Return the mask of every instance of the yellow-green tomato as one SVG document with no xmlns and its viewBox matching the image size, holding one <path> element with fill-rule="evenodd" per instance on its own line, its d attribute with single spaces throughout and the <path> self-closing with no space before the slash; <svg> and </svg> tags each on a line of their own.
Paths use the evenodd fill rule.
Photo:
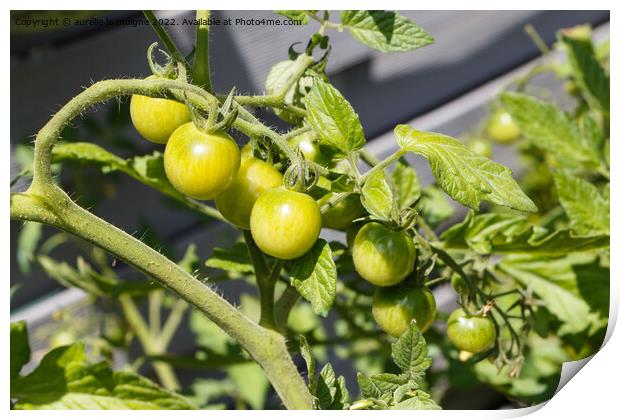
<svg viewBox="0 0 620 420">
<path fill-rule="evenodd" d="M 227 220 L 241 229 L 250 230 L 250 217 L 253 206 L 260 195 L 266 190 L 283 185 L 283 178 L 281 173 L 276 170 L 273 166 L 256 158 L 243 156 L 241 160 L 239 170 L 232 185 L 226 190 L 215 198 L 216 207 Z"/>
<path fill-rule="evenodd" d="M 426 287 L 419 288 L 401 284 L 393 287 L 385 287 L 377 288 L 373 297 L 372 312 L 377 324 L 388 334 L 395 337 L 399 337 L 408 329 L 410 324 L 414 322 L 420 331 L 425 332 L 430 326 L 435 318 L 436 308 L 436 303 L 432 292 Z"/>
<path fill-rule="evenodd" d="M 494 323 L 487 317 L 471 315 L 467 315 L 461 307 L 450 314 L 447 323 L 447 333 L 448 337 L 455 347 L 460 350 L 472 353 L 476 353 L 488 350 L 494 345 L 496 338 L 496 331 Z"/>
<path fill-rule="evenodd" d="M 222 132 L 211 134 L 204 133 L 191 122 L 181 126 L 171 135 L 164 152 L 164 169 L 170 183 L 180 192 L 190 197 L 201 200 L 212 199 L 232 185 L 240 165 L 240 152 L 238 146 L 228 134 Z"/>
<path fill-rule="evenodd" d="M 324 158 L 320 151 L 318 144 L 316 141 L 316 134 L 312 131 L 307 131 L 291 139 L 291 145 L 299 148 L 303 152 L 305 159 L 315 162 L 320 163 L 324 161 Z"/>
<path fill-rule="evenodd" d="M 351 194 L 340 200 L 333 205 L 329 207 L 322 217 L 323 223 L 323 227 L 339 230 L 343 230 L 349 227 L 354 220 L 360 218 L 364 212 L 364 208 L 362 205 L 358 194 Z M 320 200 L 327 203 L 334 193 L 330 193 Z"/>
<path fill-rule="evenodd" d="M 141 95 L 132 95 L 130 103 L 130 115 L 133 125 L 142 137 L 152 142 L 160 144 L 165 144 L 171 135 L 177 128 L 191 120 L 191 115 L 189 110 L 186 105 L 173 100 L 160 98 L 153 98 Z M 155 76 L 151 76 L 146 79 L 151 79 L 156 78 Z"/>
<path fill-rule="evenodd" d="M 396 285 L 412 272 L 416 256 L 416 250 L 412 238 L 404 231 L 395 231 L 378 222 L 370 222 L 363 226 L 355 237 L 352 249 L 352 255 L 355 268 L 362 278 L 377 286 L 384 287 Z"/>
<path fill-rule="evenodd" d="M 289 190 L 282 187 L 267 190 L 261 194 L 255 203 L 251 212 L 250 223 L 252 237 L 260 249 L 267 254 L 280 259 L 293 259 L 304 255 L 314 244 L 318 238 L 321 228 L 321 214 L 319 206 L 313 198 L 306 194 Z"/>
<path fill-rule="evenodd" d="M 520 137 L 521 131 L 508 112 L 503 109 L 497 109 L 491 116 L 488 121 L 486 129 L 489 137 L 499 143 L 512 143 Z"/>
</svg>

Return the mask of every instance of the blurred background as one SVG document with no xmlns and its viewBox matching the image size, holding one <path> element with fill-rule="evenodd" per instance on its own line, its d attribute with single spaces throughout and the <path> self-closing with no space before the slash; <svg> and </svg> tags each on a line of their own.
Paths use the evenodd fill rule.
<svg viewBox="0 0 620 420">
<path fill-rule="evenodd" d="M 351 103 L 359 115 L 371 150 L 381 156 L 389 154 L 393 143 L 391 131 L 396 124 L 409 122 L 418 128 L 458 136 L 472 129 L 487 113 L 488 103 L 516 74 L 523 73 L 541 53 L 522 28 L 527 24 L 533 25 L 546 43 L 551 44 L 560 28 L 589 23 L 596 29 L 595 36 L 608 38 L 609 11 L 403 11 L 406 15 L 435 37 L 435 44 L 413 52 L 385 54 L 368 49 L 346 34 L 330 33 L 333 48 L 327 70 L 332 82 Z M 31 163 L 28 148 L 36 133 L 55 111 L 93 81 L 111 78 L 148 76 L 146 48 L 158 38 L 147 25 L 89 25 L 32 29 L 16 24 L 17 19 L 35 18 L 52 13 L 57 17 L 142 20 L 140 11 L 55 11 L 13 11 L 11 17 L 11 128 L 11 179 Z M 60 183 L 79 203 L 119 227 L 134 234 L 173 258 L 179 259 L 189 243 L 197 243 L 199 257 L 204 261 L 215 247 L 234 243 L 235 235 L 226 235 L 228 227 L 182 210 L 156 192 L 122 175 L 103 176 L 98 168 L 68 165 Z M 211 38 L 211 63 L 214 88 L 219 92 L 227 92 L 234 86 L 240 93 L 260 93 L 264 91 L 264 81 L 272 65 L 287 58 L 288 48 L 295 42 L 305 42 L 317 27 L 311 24 L 307 26 L 213 26 Z M 19 224 L 12 221 L 11 318 L 28 320 L 34 350 L 45 349 L 56 320 L 54 315 L 58 310 L 69 306 L 78 308 L 85 295 L 76 289 L 66 290 L 34 264 L 26 271 L 17 260 Z M 87 113 L 63 134 L 67 140 L 94 142 L 124 157 L 148 153 L 158 147 L 141 139 L 129 121 L 128 100 L 111 102 Z M 453 394 L 444 403 L 445 408 L 498 408 L 509 402 L 489 389 L 482 393 L 471 389 Z M 191 52 L 195 27 L 187 25 L 166 27 L 183 53 Z M 214 19 L 274 17 L 270 11 L 213 11 Z M 171 350 L 178 353 L 191 352 L 195 344 L 191 333 L 184 327 L 175 338 Z M 225 296 L 235 303 L 248 287 L 243 281 L 221 287 Z M 494 159 L 518 171 L 519 167 L 508 148 L 498 147 Z M 191 11 L 161 12 L 156 16 L 180 21 L 194 18 Z M 60 248 L 52 253 L 56 259 L 74 262 L 76 250 Z M 455 305 L 450 289 L 436 294 L 440 305 Z M 286 125 L 268 111 L 259 116 L 273 126 L 285 129 Z M 539 83 L 547 89 L 562 94 L 551 78 L 542 77 Z M 20 179 L 10 188 L 13 192 L 27 188 L 28 179 Z M 432 181 L 425 165 L 421 175 L 423 185 Z M 351 370 L 345 361 L 335 361 L 336 369 Z M 115 270 L 129 274 L 128 268 L 119 263 Z M 324 237 L 339 237 L 337 232 L 324 232 Z M 347 384 L 354 384 L 354 378 L 347 377 Z M 44 229 L 44 238 L 54 231 Z"/>
</svg>

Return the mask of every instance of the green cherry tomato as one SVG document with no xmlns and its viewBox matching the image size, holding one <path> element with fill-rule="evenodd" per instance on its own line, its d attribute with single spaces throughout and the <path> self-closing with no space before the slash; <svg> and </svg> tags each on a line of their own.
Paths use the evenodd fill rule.
<svg viewBox="0 0 620 420">
<path fill-rule="evenodd" d="M 461 307 L 450 314 L 447 323 L 447 333 L 448 337 L 455 347 L 460 350 L 475 353 L 481 352 L 490 349 L 494 345 L 496 337 L 496 331 L 494 323 L 488 318 L 481 316 L 467 315 Z"/>
<path fill-rule="evenodd" d="M 396 285 L 412 272 L 416 256 L 416 250 L 412 239 L 405 231 L 395 231 L 378 222 L 370 222 L 363 226 L 355 237 L 352 249 L 352 255 L 355 268 L 362 278 L 377 286 L 384 287 Z"/>
<path fill-rule="evenodd" d="M 307 131 L 291 139 L 291 145 L 299 148 L 303 152 L 305 159 L 318 163 L 324 162 L 325 160 L 321 153 L 318 145 L 316 141 L 316 135 L 311 131 Z"/>
<path fill-rule="evenodd" d="M 274 257 L 287 260 L 302 256 L 312 247 L 318 238 L 321 228 L 321 214 L 320 209 L 316 201 L 306 194 L 289 190 L 282 187 L 267 190 L 261 194 L 255 203 L 251 212 L 250 223 L 252 236 L 258 247 L 265 253 Z"/>
<path fill-rule="evenodd" d="M 372 313 L 378 325 L 387 333 L 392 336 L 397 337 L 401 336 L 409 327 L 413 320 L 420 331 L 425 332 L 430 326 L 435 318 L 436 308 L 436 303 L 432 292 L 427 287 L 417 288 L 401 284 L 393 287 L 380 287 L 375 290 L 372 307 Z"/>
<path fill-rule="evenodd" d="M 499 143 L 512 143 L 520 137 L 521 131 L 508 112 L 502 109 L 498 109 L 490 117 L 486 128 L 488 136 Z"/>
<path fill-rule="evenodd" d="M 364 208 L 362 205 L 358 194 L 351 194 L 346 197 L 338 201 L 325 212 L 322 217 L 323 222 L 322 223 L 323 227 L 339 230 L 344 230 L 349 227 L 354 220 L 362 216 L 364 212 Z M 321 199 L 321 202 L 327 202 L 332 197 L 333 193 L 329 193 Z"/>
<path fill-rule="evenodd" d="M 466 282 L 461 276 L 457 274 L 453 274 L 451 281 L 452 288 L 460 295 L 465 295 L 469 294 L 469 289 Z"/>
<path fill-rule="evenodd" d="M 130 103 L 130 115 L 133 125 L 142 137 L 154 143 L 165 144 L 171 135 L 177 128 L 191 120 L 191 115 L 189 110 L 186 105 L 173 100 L 160 98 L 155 98 L 139 95 L 132 95 Z M 146 79 L 153 79 L 157 77 L 151 76 Z"/>
<path fill-rule="evenodd" d="M 230 187 L 234 180 L 240 165 L 240 151 L 233 139 L 225 133 L 207 134 L 197 128 L 191 121 L 181 126 L 171 135 L 164 152 L 164 169 L 170 183 L 180 192 L 190 197 L 201 200 L 211 199 Z"/>
<path fill-rule="evenodd" d="M 215 198 L 216 207 L 227 220 L 241 229 L 250 230 L 250 217 L 253 206 L 260 195 L 266 190 L 283 185 L 283 179 L 282 174 L 269 164 L 258 159 L 245 156 L 241 158 L 239 170 L 232 185 L 226 190 Z"/>
</svg>

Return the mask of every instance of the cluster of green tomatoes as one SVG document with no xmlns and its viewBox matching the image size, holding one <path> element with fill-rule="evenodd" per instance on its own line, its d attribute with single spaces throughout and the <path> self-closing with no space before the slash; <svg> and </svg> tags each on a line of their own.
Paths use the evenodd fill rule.
<svg viewBox="0 0 620 420">
<path fill-rule="evenodd" d="M 249 230 L 256 245 L 266 254 L 282 260 L 291 260 L 302 256 L 310 250 L 318 238 L 322 227 L 346 231 L 355 269 L 361 277 L 376 287 L 373 300 L 372 312 L 377 323 L 389 335 L 399 338 L 413 321 L 423 333 L 434 322 L 437 304 L 429 287 L 413 287 L 403 281 L 412 273 L 416 259 L 416 248 L 412 237 L 404 230 L 395 230 L 379 222 L 371 221 L 360 226 L 353 222 L 363 216 L 364 210 L 358 194 L 352 194 L 337 202 L 322 214 L 320 205 L 330 194 L 317 201 L 307 194 L 284 187 L 283 175 L 272 165 L 255 157 L 249 143 L 240 150 L 235 141 L 225 132 L 207 133 L 193 123 L 188 106 L 173 100 L 135 95 L 131 97 L 130 112 L 133 125 L 144 138 L 154 143 L 165 144 L 164 167 L 167 178 L 174 188 L 186 196 L 199 200 L 214 200 L 217 208 L 225 219 L 240 229 Z M 459 309 L 449 317 L 447 335 L 458 349 L 472 353 L 483 351 L 493 346 L 496 335 L 494 322 L 483 316 L 469 315 Z M 301 150 L 305 158 L 319 163 L 323 158 L 311 132 L 306 132 L 293 139 L 292 144 Z"/>
</svg>

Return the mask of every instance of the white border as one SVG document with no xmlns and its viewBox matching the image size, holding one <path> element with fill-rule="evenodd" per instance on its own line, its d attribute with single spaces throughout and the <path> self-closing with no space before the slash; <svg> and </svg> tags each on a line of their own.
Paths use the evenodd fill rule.
<svg viewBox="0 0 620 420">
<path fill-rule="evenodd" d="M 618 334 L 612 335 L 618 313 L 618 267 L 613 263 L 611 272 L 612 286 L 611 292 L 612 300 L 608 341 L 602 350 L 541 410 L 532 409 L 503 411 L 463 411 L 427 412 L 391 412 L 387 415 L 403 418 L 475 418 L 479 419 L 515 417 L 530 414 L 530 418 L 543 419 L 572 418 L 610 418 L 618 415 L 616 386 L 619 370 L 620 341 Z M 127 1 L 109 0 L 104 3 L 79 1 L 58 1 L 51 5 L 46 2 L 4 0 L 5 20 L 10 9 L 97 9 L 103 6 L 107 9 L 192 9 L 199 6 L 197 2 L 178 0 L 173 3 L 161 1 Z M 353 1 L 330 2 L 318 0 L 310 2 L 273 1 L 259 4 L 267 9 L 305 8 L 358 9 L 409 9 L 413 6 L 419 10 L 461 9 L 466 3 L 454 1 L 434 2 L 389 1 L 385 2 Z M 571 10 L 586 5 L 590 9 L 613 10 L 617 2 L 603 1 L 574 2 L 570 1 L 539 1 L 524 0 L 517 2 L 468 1 L 466 5 L 473 9 L 496 9 L 500 10 L 535 9 Z M 5 283 L 3 291 L 4 301 L 8 303 L 8 284 L 10 259 L 9 248 L 9 199 L 2 204 L 0 216 L 5 221 L 2 227 L 2 235 L 5 239 L 0 250 Z M 5 62 L 1 69 L 5 83 L 2 119 L 3 127 L 9 127 L 10 93 L 9 32 L 11 27 L 7 24 L 2 42 Z M 285 412 L 246 412 L 224 411 L 220 412 L 186 412 L 174 414 L 195 418 L 214 416 L 218 418 L 234 418 L 250 416 L 261 418 L 283 418 L 290 414 Z M 0 346 L 3 378 L 0 388 L 8 403 L 8 374 L 9 310 L 7 305 L 2 322 L 4 329 L 4 345 Z M 92 411 L 87 414 L 97 418 L 137 418 L 147 415 L 154 418 L 167 418 L 171 413 L 159 412 L 111 412 Z M 317 416 L 355 416 L 360 419 L 386 415 L 386 412 L 303 412 L 294 414 L 302 419 Z M 225 2 L 210 2 L 206 5 L 214 9 L 256 9 L 256 2 L 230 0 Z M 4 172 L 0 181 L 7 186 L 9 182 L 9 132 L 5 130 L 4 151 L 0 155 Z M 611 191 L 611 215 L 618 214 L 618 186 L 612 182 Z M 40 412 L 10 412 L 11 416 L 40 418 Z M 618 69 L 616 44 L 612 43 L 611 68 Z M 64 417 L 67 413 L 47 411 L 44 416 L 52 419 Z M 615 74 L 612 83 L 612 109 L 616 110 Z M 612 217 L 612 239 L 618 238 L 618 225 Z M 618 156 L 620 148 L 615 140 L 611 148 L 611 156 Z M 611 261 L 617 261 L 619 256 L 613 239 Z M 618 40 L 618 29 L 611 25 L 611 39 Z M 612 126 L 612 137 L 619 138 L 616 122 Z M 616 179 L 616 165 L 611 168 L 612 179 Z M 80 418 L 81 413 L 70 413 Z"/>
</svg>

